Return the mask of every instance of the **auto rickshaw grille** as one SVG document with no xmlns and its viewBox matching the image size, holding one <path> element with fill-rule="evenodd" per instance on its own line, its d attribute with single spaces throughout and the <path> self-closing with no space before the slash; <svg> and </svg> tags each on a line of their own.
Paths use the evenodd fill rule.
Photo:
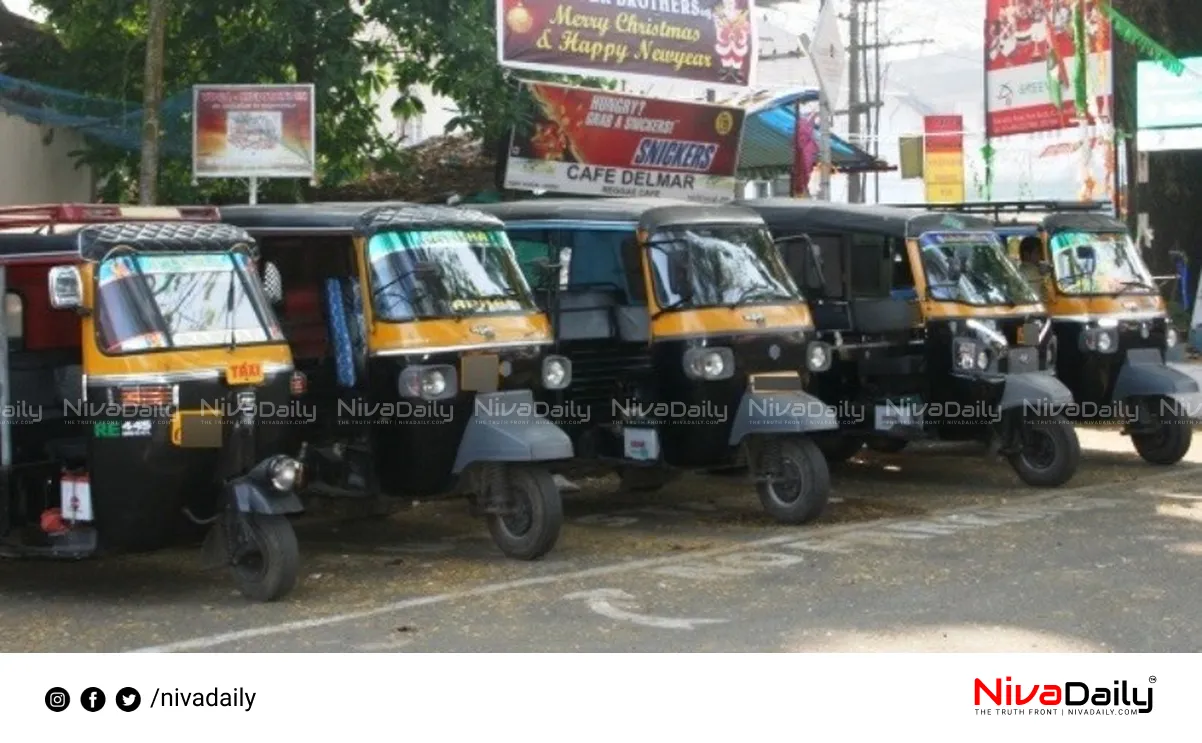
<svg viewBox="0 0 1202 743">
<path fill-rule="evenodd" d="M 607 403 L 621 394 L 623 387 L 652 373 L 652 361 L 646 346 L 614 347 L 611 343 L 604 346 L 570 346 L 560 350 L 572 361 L 572 378 L 569 393 L 573 399 L 583 404 L 594 403 Z"/>
</svg>

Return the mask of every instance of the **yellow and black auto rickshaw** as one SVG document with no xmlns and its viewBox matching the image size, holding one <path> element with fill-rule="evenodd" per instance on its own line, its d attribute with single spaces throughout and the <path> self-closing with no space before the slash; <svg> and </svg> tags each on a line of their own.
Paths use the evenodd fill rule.
<svg viewBox="0 0 1202 743">
<path fill-rule="evenodd" d="M 1080 460 L 1079 440 L 1063 411 L 1073 400 L 1070 390 L 1053 375 L 1057 345 L 1044 307 L 1008 258 L 990 222 L 976 217 L 875 206 L 838 204 L 791 199 L 764 199 L 744 202 L 764 218 L 810 302 L 817 328 L 835 347 L 835 361 L 827 372 L 813 376 L 810 389 L 823 400 L 844 402 L 841 433 L 820 442 L 831 460 L 849 459 L 865 444 L 883 451 L 899 451 L 910 439 L 984 440 L 1006 457 L 1020 478 L 1030 486 L 1061 486 L 1074 475 Z"/>
<path fill-rule="evenodd" d="M 781 522 L 799 524 L 820 516 L 830 495 L 829 470 L 810 435 L 837 427 L 833 409 L 801 391 L 806 375 L 829 365 L 829 346 L 814 339 L 810 314 L 780 259 L 761 219 L 749 210 L 640 199 L 540 199 L 480 206 L 501 218 L 553 319 L 556 351 L 572 360 L 573 385 L 552 397 L 552 403 L 570 413 L 566 423 L 580 459 L 616 468 L 629 490 L 651 490 L 662 486 L 678 471 L 750 465 L 764 509 Z"/>
<path fill-rule="evenodd" d="M 221 208 L 222 220 L 248 230 L 261 244 L 264 256 L 278 267 L 283 287 L 282 321 L 302 379 L 304 411 L 297 418 L 299 457 L 306 467 L 305 494 L 369 498 L 373 500 L 465 494 L 487 518 L 490 534 L 505 555 L 535 560 L 553 548 L 563 523 L 562 501 L 547 463 L 572 458 L 572 442 L 535 404 L 532 389 L 560 389 L 571 381 L 571 364 L 564 358 L 549 354 L 551 338 L 547 316 L 536 306 L 499 220 L 475 211 L 437 206 L 363 203 L 231 206 Z"/>
<path fill-rule="evenodd" d="M 1184 362 L 1184 348 L 1173 326 L 1156 282 L 1177 276 L 1154 277 L 1124 224 L 1108 214 L 1106 203 L 1012 202 L 956 205 L 962 211 L 990 217 L 999 233 L 1019 241 L 1032 249 L 1025 258 L 1041 263 L 1045 298 L 1059 343 L 1056 372 L 1077 398 L 1071 417 L 1088 424 L 1122 424 L 1142 459 L 1154 465 L 1173 465 L 1185 457 L 1191 447 L 1193 427 L 1202 417 L 1202 373 Z"/>
<path fill-rule="evenodd" d="M 299 547 L 288 516 L 303 509 L 292 489 L 300 473 L 299 462 L 281 453 L 280 428 L 257 424 L 260 404 L 287 404 L 293 362 L 257 270 L 255 243 L 245 231 L 216 222 L 216 209 L 129 208 L 99 204 L 0 208 L 0 286 L 4 296 L 0 372 L 0 488 L 0 548 L 9 556 L 73 559 L 108 552 L 157 549 L 189 536 L 196 526 L 210 526 L 206 554 L 230 567 L 240 592 L 262 602 L 282 597 L 295 585 Z"/>
</svg>

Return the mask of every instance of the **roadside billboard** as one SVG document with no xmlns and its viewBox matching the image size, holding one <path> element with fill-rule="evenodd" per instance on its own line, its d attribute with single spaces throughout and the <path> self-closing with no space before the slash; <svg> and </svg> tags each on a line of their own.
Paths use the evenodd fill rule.
<svg viewBox="0 0 1202 743">
<path fill-rule="evenodd" d="M 513 132 L 506 167 L 505 188 L 520 190 L 536 190 L 604 196 L 627 196 L 676 198 L 705 203 L 721 203 L 734 199 L 739 145 L 745 111 L 739 108 L 692 102 L 660 100 L 593 89 L 538 83 L 525 84 L 536 105 L 533 122 Z"/>
<path fill-rule="evenodd" d="M 923 175 L 926 202 L 934 204 L 963 203 L 965 199 L 964 117 L 957 115 L 924 116 L 924 152 Z"/>
<path fill-rule="evenodd" d="M 986 133 L 991 137 L 1056 130 L 1084 123 L 1108 123 L 1112 117 L 1113 77 L 1111 66 L 1112 34 L 1111 24 L 1104 11 L 1105 0 L 986 0 L 985 61 Z M 1086 111 L 1077 111 L 1078 92 L 1083 94 Z M 1081 70 L 1078 51 L 1085 60 L 1085 70 Z M 1078 50 L 1078 42 L 1086 48 Z"/>
<path fill-rule="evenodd" d="M 1185 72 L 1179 76 L 1169 72 L 1159 61 L 1139 61 L 1137 67 L 1137 149 L 1145 152 L 1202 149 L 1202 56 L 1181 60 L 1185 66 Z"/>
<path fill-rule="evenodd" d="M 309 84 L 292 85 L 196 85 L 193 90 L 193 173 L 195 178 L 314 178 L 316 169 L 314 85 Z"/>
<path fill-rule="evenodd" d="M 758 52 L 754 0 L 721 0 L 715 3 L 698 0 L 651 2 L 632 0 L 495 0 L 498 59 L 502 66 L 545 72 L 611 78 L 702 83 L 712 87 L 746 88 L 753 83 Z"/>
</svg>

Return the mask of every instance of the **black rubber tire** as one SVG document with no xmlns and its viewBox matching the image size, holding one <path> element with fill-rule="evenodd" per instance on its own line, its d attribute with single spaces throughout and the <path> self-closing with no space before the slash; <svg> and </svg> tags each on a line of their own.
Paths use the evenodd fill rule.
<svg viewBox="0 0 1202 743">
<path fill-rule="evenodd" d="M 866 443 L 867 447 L 873 451 L 890 454 L 901 452 L 907 447 L 909 442 L 905 439 L 881 436 L 869 438 Z"/>
<path fill-rule="evenodd" d="M 514 529 L 510 522 L 515 516 L 487 515 L 488 528 L 494 542 L 504 555 L 510 558 L 529 561 L 541 558 L 553 548 L 559 537 L 564 518 L 562 497 L 551 473 L 545 469 L 516 467 L 509 470 L 509 480 L 512 496 L 517 507 L 530 522 L 522 528 Z"/>
<path fill-rule="evenodd" d="M 621 489 L 630 492 L 653 492 L 661 489 L 677 477 L 677 473 L 662 467 L 637 467 L 625 466 L 618 469 L 618 473 L 621 483 Z"/>
<path fill-rule="evenodd" d="M 1188 420 L 1169 420 L 1160 422 L 1158 432 L 1149 434 L 1132 434 L 1131 438 L 1137 452 L 1144 460 L 1153 465 L 1166 466 L 1175 465 L 1188 454 L 1192 444 L 1192 426 Z"/>
<path fill-rule="evenodd" d="M 864 445 L 863 439 L 835 433 L 837 434 L 826 434 L 815 438 L 816 445 L 829 464 L 836 464 L 845 462 L 860 452 Z"/>
<path fill-rule="evenodd" d="M 286 516 L 253 514 L 249 518 L 249 526 L 256 546 L 259 559 L 251 563 L 231 566 L 232 575 L 239 591 L 249 599 L 261 602 L 275 601 L 286 595 L 295 587 L 299 570 L 299 548 L 294 528 Z M 215 528 L 220 528 L 220 521 Z"/>
<path fill-rule="evenodd" d="M 830 471 L 825 457 L 814 441 L 808 438 L 799 437 L 785 439 L 780 442 L 780 452 L 785 471 L 793 474 L 799 478 L 798 492 L 791 497 L 782 497 L 771 483 L 757 482 L 757 493 L 766 512 L 780 523 L 798 525 L 812 521 L 822 514 L 829 500 L 831 487 Z"/>
<path fill-rule="evenodd" d="M 1071 422 L 1062 417 L 1047 420 L 1023 421 L 1021 425 L 1026 429 L 1041 434 L 1045 439 L 1046 444 L 1050 445 L 1048 462 L 1035 463 L 1028 452 L 1021 451 L 1008 456 L 1009 462 L 1022 481 L 1029 486 L 1047 488 L 1060 487 L 1072 479 L 1079 465 L 1081 457 L 1079 440 L 1075 428 Z"/>
</svg>

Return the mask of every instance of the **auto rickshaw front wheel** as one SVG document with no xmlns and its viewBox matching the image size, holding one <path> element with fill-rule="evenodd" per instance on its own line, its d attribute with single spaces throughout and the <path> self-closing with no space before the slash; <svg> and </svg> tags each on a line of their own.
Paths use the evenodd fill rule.
<svg viewBox="0 0 1202 743">
<path fill-rule="evenodd" d="M 299 570 L 299 547 L 294 529 L 288 518 L 282 515 L 248 514 L 239 526 L 246 544 L 231 566 L 234 579 L 239 591 L 248 598 L 262 602 L 274 601 L 288 594 L 295 586 Z M 221 528 L 220 521 L 216 528 Z"/>
<path fill-rule="evenodd" d="M 1187 455 L 1192 445 L 1192 426 L 1189 420 L 1170 418 L 1156 421 L 1152 430 L 1146 432 L 1132 433 L 1131 438 L 1137 453 L 1150 464 L 1165 466 L 1176 464 Z"/>
<path fill-rule="evenodd" d="M 1023 482 L 1029 486 L 1051 488 L 1065 484 L 1074 476 L 1080 461 L 1080 444 L 1074 425 L 1063 416 L 1049 419 L 1026 419 L 1019 421 L 1015 448 L 1008 456 L 1008 461 Z"/>
<path fill-rule="evenodd" d="M 495 543 L 507 557 L 524 560 L 535 560 L 547 554 L 554 546 L 559 536 L 564 518 L 562 497 L 551 473 L 544 469 L 520 467 L 508 469 L 506 498 L 499 499 L 511 505 L 506 513 L 491 513 L 487 515 L 488 528 Z"/>
<path fill-rule="evenodd" d="M 781 523 L 796 525 L 804 524 L 820 516 L 828 503 L 831 486 L 830 471 L 824 454 L 811 439 L 804 437 L 792 437 L 776 440 L 767 440 L 761 444 L 755 473 L 759 498 L 766 512 Z"/>
</svg>

